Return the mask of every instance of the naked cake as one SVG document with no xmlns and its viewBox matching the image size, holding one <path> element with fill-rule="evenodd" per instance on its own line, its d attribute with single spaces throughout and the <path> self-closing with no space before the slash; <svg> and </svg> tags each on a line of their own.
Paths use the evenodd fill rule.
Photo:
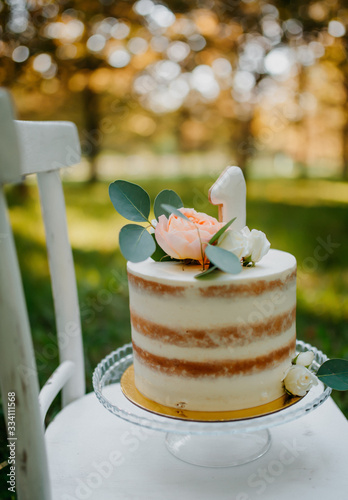
<svg viewBox="0 0 348 500">
<path fill-rule="evenodd" d="M 142 394 L 163 405 L 201 411 L 217 411 L 234 410 L 261 405 L 276 399 L 284 394 L 282 379 L 295 354 L 296 332 L 295 326 L 296 306 L 296 259 L 288 253 L 271 249 L 254 268 L 245 268 L 237 275 L 222 274 L 210 281 L 199 281 L 193 278 L 198 269 L 175 262 L 155 262 L 150 259 L 140 263 L 128 263 L 128 271 L 135 379 L 136 386 Z"/>
<path fill-rule="evenodd" d="M 146 397 L 164 406 L 197 411 L 231 411 L 263 405 L 285 395 L 284 380 L 295 355 L 296 341 L 296 260 L 291 254 L 277 250 L 270 250 L 270 244 L 263 232 L 246 227 L 244 176 L 238 167 L 228 167 L 210 190 L 209 201 L 219 206 L 219 220 L 184 207 L 179 196 L 171 190 L 163 190 L 156 198 L 154 204 L 155 220 L 149 221 L 150 197 L 140 186 L 124 181 L 115 181 L 110 187 L 110 197 L 117 211 L 129 220 L 148 223 L 146 225 L 127 224 L 120 231 L 120 248 L 127 260 L 135 384 L 136 388 Z"/>
</svg>

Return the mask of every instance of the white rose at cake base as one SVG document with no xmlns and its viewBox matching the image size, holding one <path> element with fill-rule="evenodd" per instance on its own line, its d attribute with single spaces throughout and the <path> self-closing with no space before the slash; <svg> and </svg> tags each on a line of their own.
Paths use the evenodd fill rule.
<svg viewBox="0 0 348 500">
<path fill-rule="evenodd" d="M 318 383 L 316 376 L 311 372 L 305 366 L 297 364 L 290 368 L 284 380 L 284 385 L 287 392 L 292 395 L 297 396 L 304 396 L 310 389 L 313 385 L 317 385 Z"/>
<path fill-rule="evenodd" d="M 309 367 L 310 367 L 315 357 L 313 352 L 311 351 L 305 351 L 307 352 L 302 352 L 298 354 L 298 355 L 295 359 L 294 364 L 304 366 L 308 368 Z"/>
</svg>

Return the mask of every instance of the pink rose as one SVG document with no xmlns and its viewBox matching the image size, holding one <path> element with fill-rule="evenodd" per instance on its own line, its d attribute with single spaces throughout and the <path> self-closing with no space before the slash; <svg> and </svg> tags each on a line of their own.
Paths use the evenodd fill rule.
<svg viewBox="0 0 348 500">
<path fill-rule="evenodd" d="M 170 256 L 177 259 L 192 259 L 202 262 L 201 241 L 203 245 L 203 250 L 212 237 L 224 224 L 219 222 L 214 218 L 203 213 L 197 213 L 194 209 L 184 208 L 179 208 L 180 212 L 190 219 L 190 222 L 173 214 L 170 215 L 169 219 L 164 215 L 160 215 L 155 231 L 155 236 L 158 243 L 165 252 Z M 199 230 L 200 239 L 198 235 Z"/>
</svg>

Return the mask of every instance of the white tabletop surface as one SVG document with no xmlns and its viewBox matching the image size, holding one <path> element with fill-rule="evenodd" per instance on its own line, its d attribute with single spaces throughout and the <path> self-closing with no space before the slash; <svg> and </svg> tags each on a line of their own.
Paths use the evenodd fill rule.
<svg viewBox="0 0 348 500">
<path fill-rule="evenodd" d="M 331 398 L 316 410 L 292 422 L 271 429 L 272 443 L 270 450 L 261 458 L 246 465 L 224 468 L 210 468 L 194 466 L 183 462 L 171 455 L 166 448 L 164 433 L 143 428 L 127 422 L 109 413 L 97 400 L 94 394 L 90 394 L 80 400 L 66 407 L 49 427 L 47 433 L 48 453 L 55 500 L 89 499 L 102 500 L 116 499 L 129 500 L 187 500 L 210 500 L 214 499 L 229 500 L 292 500 L 297 499 L 348 500 L 348 427 L 346 419 Z"/>
</svg>

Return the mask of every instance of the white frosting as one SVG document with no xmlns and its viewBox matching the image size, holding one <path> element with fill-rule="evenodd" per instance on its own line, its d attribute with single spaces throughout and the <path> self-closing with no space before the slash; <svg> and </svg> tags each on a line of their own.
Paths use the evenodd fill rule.
<svg viewBox="0 0 348 500">
<path fill-rule="evenodd" d="M 253 267 L 244 267 L 241 273 L 233 275 L 226 273 L 215 274 L 213 280 L 209 279 L 197 280 L 194 276 L 202 271 L 201 265 L 184 265 L 180 262 L 155 262 L 151 258 L 139 263 L 127 263 L 128 270 L 134 275 L 162 283 L 166 283 L 172 285 L 186 285 L 189 283 L 197 287 L 211 286 L 213 284 L 218 284 L 241 283 L 246 284 L 257 279 L 268 280 L 276 279 L 284 277 L 288 272 L 296 267 L 296 260 L 294 256 L 286 252 L 272 249 Z"/>
<path fill-rule="evenodd" d="M 202 327 L 203 328 L 214 327 L 218 318 L 218 325 L 241 324 L 247 324 L 260 322 L 279 314 L 283 314 L 296 306 L 296 284 L 294 283 L 283 291 L 276 290 L 257 296 L 243 296 L 233 299 L 233 306 L 228 306 L 231 300 L 219 297 L 209 297 L 203 306 L 203 299 L 199 294 L 191 293 L 188 301 L 181 297 L 161 295 L 147 295 L 143 292 L 135 289 L 130 285 L 131 301 L 131 307 L 134 312 L 148 320 L 152 320 L 162 325 L 176 325 L 177 327 L 188 328 Z"/>
<path fill-rule="evenodd" d="M 288 361 L 271 370 L 264 370 L 261 375 L 259 373 L 246 376 L 244 375 L 237 376 L 232 379 L 228 377 L 196 379 L 184 378 L 171 375 L 170 376 L 161 374 L 148 368 L 134 358 L 135 381 L 137 389 L 152 400 L 164 405 L 172 407 L 182 407 L 181 403 L 185 403 L 185 409 L 197 411 L 228 411 L 248 408 L 265 404 L 282 396 L 284 392 L 282 380 L 289 365 Z"/>
</svg>

